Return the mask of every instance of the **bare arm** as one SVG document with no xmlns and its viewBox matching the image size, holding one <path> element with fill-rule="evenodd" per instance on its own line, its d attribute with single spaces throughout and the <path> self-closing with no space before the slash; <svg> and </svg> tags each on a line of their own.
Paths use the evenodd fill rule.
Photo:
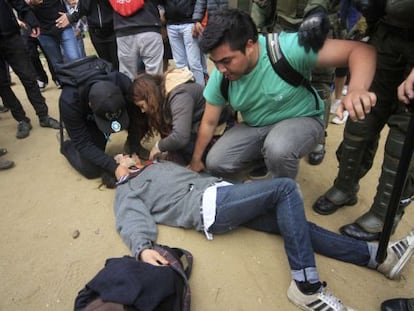
<svg viewBox="0 0 414 311">
<path fill-rule="evenodd" d="M 355 121 L 359 119 L 361 120 L 365 118 L 365 114 L 370 113 L 371 109 L 376 103 L 376 95 L 368 90 L 374 77 L 376 65 L 376 50 L 371 46 L 367 44 L 359 42 L 347 40 L 337 40 L 327 39 L 322 49 L 319 51 L 317 64 L 318 66 L 339 67 L 349 67 L 351 77 L 347 94 L 343 101 L 343 106 L 340 106 L 337 111 L 338 116 L 342 118 L 342 113 L 344 109 L 348 111 L 351 119 Z"/>
<path fill-rule="evenodd" d="M 205 109 L 198 132 L 196 143 L 191 162 L 188 167 L 190 169 L 197 172 L 201 171 L 205 169 L 204 165 L 202 162 L 202 157 L 205 151 L 213 136 L 216 127 L 220 118 L 221 112 L 223 108 L 220 106 L 215 106 L 206 101 Z"/>
</svg>

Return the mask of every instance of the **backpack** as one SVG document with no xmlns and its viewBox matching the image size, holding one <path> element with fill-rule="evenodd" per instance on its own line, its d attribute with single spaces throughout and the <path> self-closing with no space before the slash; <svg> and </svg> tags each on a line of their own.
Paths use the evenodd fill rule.
<svg viewBox="0 0 414 311">
<path fill-rule="evenodd" d="M 62 87 L 66 86 L 70 86 L 78 88 L 79 92 L 81 92 L 82 86 L 86 84 L 86 82 L 95 77 L 97 77 L 97 79 L 103 75 L 106 75 L 112 71 L 112 64 L 94 55 L 78 59 L 69 63 L 59 64 L 57 66 L 56 72 L 57 78 Z M 60 138 L 61 148 L 64 141 L 64 126 L 60 115 Z"/>
<path fill-rule="evenodd" d="M 74 306 L 75 311 L 125 310 L 134 311 L 140 310 L 153 311 L 190 311 L 191 293 L 188 280 L 191 274 L 193 259 L 192 254 L 186 250 L 179 248 L 173 248 L 163 245 L 154 245 L 153 248 L 169 261 L 169 265 L 159 267 L 136 260 L 134 257 L 128 256 L 107 259 L 104 267 L 77 295 Z"/>
<path fill-rule="evenodd" d="M 110 3 L 114 11 L 120 15 L 124 17 L 127 17 L 133 15 L 143 7 L 145 3 L 144 0 L 109 0 Z"/>
<path fill-rule="evenodd" d="M 310 81 L 307 79 L 300 73 L 292 67 L 284 56 L 280 48 L 278 37 L 278 33 L 270 33 L 266 35 L 266 40 L 267 54 L 270 60 L 272 66 L 276 74 L 280 76 L 284 81 L 290 84 L 295 87 L 299 87 L 302 86 L 309 90 L 312 94 L 314 96 L 316 109 L 319 110 L 319 103 L 318 96 L 315 90 L 311 85 Z M 222 95 L 228 102 L 228 93 L 230 82 L 223 74 L 223 78 L 221 82 L 220 89 Z"/>
</svg>

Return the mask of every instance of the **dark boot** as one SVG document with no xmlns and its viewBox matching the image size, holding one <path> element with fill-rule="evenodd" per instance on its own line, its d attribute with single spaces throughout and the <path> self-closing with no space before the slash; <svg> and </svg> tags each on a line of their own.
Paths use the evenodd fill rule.
<svg viewBox="0 0 414 311">
<path fill-rule="evenodd" d="M 391 299 L 384 301 L 381 305 L 381 311 L 414 311 L 414 298 L 409 299 L 403 298 L 397 298 L 395 299 Z"/>
</svg>

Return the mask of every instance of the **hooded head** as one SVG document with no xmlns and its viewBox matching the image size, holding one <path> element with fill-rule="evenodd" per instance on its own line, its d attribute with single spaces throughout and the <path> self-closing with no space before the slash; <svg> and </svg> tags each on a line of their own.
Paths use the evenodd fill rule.
<svg viewBox="0 0 414 311">
<path fill-rule="evenodd" d="M 126 103 L 123 95 L 121 89 L 112 82 L 104 81 L 100 81 L 93 84 L 89 92 L 89 105 L 93 112 L 97 126 L 102 132 L 108 134 L 118 132 L 128 127 L 129 123 L 129 118 L 126 109 Z"/>
</svg>

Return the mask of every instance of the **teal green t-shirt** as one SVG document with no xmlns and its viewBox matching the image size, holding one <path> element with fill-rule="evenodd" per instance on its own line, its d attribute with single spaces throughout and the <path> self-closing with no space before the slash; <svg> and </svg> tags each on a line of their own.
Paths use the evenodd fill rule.
<svg viewBox="0 0 414 311">
<path fill-rule="evenodd" d="M 254 69 L 248 74 L 241 77 L 240 79 L 230 82 L 228 94 L 229 102 L 234 109 L 240 112 L 244 122 L 251 126 L 263 126 L 276 123 L 282 120 L 296 117 L 317 116 L 323 119 L 324 115 L 324 102 L 318 96 L 319 104 L 319 110 L 316 109 L 315 99 L 311 92 L 302 86 L 296 87 L 289 84 L 276 74 L 267 55 L 266 46 L 266 40 L 264 36 L 260 35 L 258 41 L 260 50 L 258 63 Z M 280 47 L 289 64 L 307 78 L 311 79 L 311 72 L 317 61 L 317 54 L 311 51 L 307 52 L 298 43 L 298 37 L 296 33 L 286 33 L 282 32 L 279 36 Z M 226 101 L 221 92 L 220 87 L 223 76 L 216 68 L 212 71 L 207 85 L 203 93 L 206 100 L 212 105 L 221 106 L 225 105 Z"/>
</svg>

